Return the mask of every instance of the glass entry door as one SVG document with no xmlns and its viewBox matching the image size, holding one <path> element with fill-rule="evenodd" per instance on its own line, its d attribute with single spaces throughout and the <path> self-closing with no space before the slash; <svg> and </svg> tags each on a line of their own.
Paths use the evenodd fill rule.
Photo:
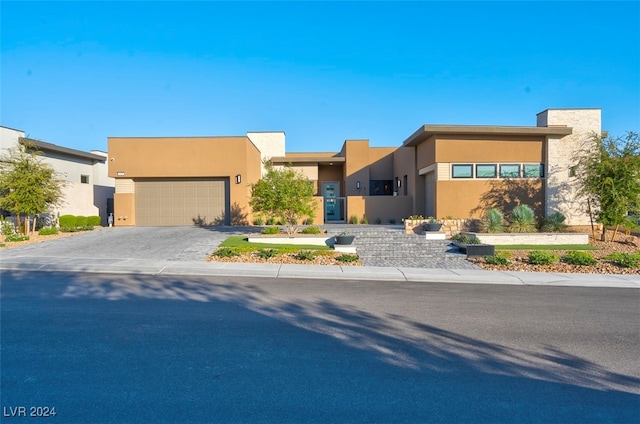
<svg viewBox="0 0 640 424">
<path fill-rule="evenodd" d="M 340 197 L 340 182 L 322 182 L 322 191 L 324 199 L 324 219 L 326 223 L 341 221 L 344 221 L 344 198 Z"/>
</svg>

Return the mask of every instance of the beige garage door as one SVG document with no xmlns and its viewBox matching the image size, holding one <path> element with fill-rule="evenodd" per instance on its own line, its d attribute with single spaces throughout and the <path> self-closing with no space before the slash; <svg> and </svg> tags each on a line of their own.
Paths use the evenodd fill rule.
<svg viewBox="0 0 640 424">
<path fill-rule="evenodd" d="M 229 180 L 224 178 L 216 179 L 147 179 L 135 181 L 136 226 L 174 226 L 202 224 L 229 225 Z"/>
</svg>

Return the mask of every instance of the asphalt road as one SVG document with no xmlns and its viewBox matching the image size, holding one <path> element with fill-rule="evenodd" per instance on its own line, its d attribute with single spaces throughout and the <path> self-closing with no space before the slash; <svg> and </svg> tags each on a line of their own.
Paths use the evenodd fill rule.
<svg viewBox="0 0 640 424">
<path fill-rule="evenodd" d="M 5 272 L 1 275 L 1 402 L 3 422 L 32 422 L 32 418 L 18 417 L 23 406 L 27 414 L 54 407 L 57 415 L 40 422 L 82 423 L 213 422 L 315 422 L 550 423 L 607 422 L 636 423 L 640 421 L 640 290 L 351 281 L 293 280 L 26 272 Z"/>
</svg>

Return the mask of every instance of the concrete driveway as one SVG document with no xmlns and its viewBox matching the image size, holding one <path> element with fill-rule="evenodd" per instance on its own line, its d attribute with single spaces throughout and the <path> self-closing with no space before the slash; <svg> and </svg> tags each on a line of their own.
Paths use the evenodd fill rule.
<svg viewBox="0 0 640 424">
<path fill-rule="evenodd" d="M 122 227 L 104 228 L 55 240 L 3 250 L 2 258 L 35 255 L 42 257 L 50 257 L 108 259 L 130 259 L 176 261 L 203 261 L 223 240 L 232 235 L 239 235 L 260 230 L 249 227 L 212 227 L 208 228 L 182 226 L 184 227 Z"/>
</svg>

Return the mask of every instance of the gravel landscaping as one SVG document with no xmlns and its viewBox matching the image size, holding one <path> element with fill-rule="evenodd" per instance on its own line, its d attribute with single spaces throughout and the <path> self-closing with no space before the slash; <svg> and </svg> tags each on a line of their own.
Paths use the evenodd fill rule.
<svg viewBox="0 0 640 424">
<path fill-rule="evenodd" d="M 529 251 L 509 251 L 512 256 L 508 265 L 497 265 L 487 264 L 483 258 L 470 258 L 469 260 L 485 270 L 514 271 L 539 272 L 570 273 L 607 274 L 629 274 L 633 275 L 640 274 L 640 268 L 626 268 L 619 266 L 603 258 L 613 253 L 618 252 L 632 254 L 639 251 L 638 246 L 629 241 L 629 237 L 622 234 L 613 241 L 604 242 L 590 238 L 590 244 L 599 249 L 587 251 L 599 262 L 591 266 L 572 265 L 561 261 L 555 264 L 549 265 L 538 265 L 530 264 L 528 260 Z M 558 251 L 549 251 L 555 253 L 561 257 L 569 252 L 565 250 Z"/>
</svg>

